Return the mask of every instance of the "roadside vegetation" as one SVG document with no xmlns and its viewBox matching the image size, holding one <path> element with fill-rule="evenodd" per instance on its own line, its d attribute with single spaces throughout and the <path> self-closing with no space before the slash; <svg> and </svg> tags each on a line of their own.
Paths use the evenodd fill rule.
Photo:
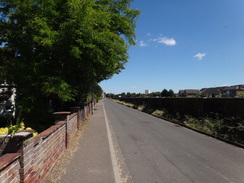
<svg viewBox="0 0 244 183">
<path fill-rule="evenodd" d="M 166 120 L 179 124 L 198 131 L 203 132 L 212 136 L 227 140 L 235 143 L 244 144 L 244 121 L 242 118 L 236 117 L 227 117 L 221 116 L 217 114 L 212 114 L 211 116 L 201 117 L 197 118 L 189 115 L 183 115 L 183 116 L 178 113 L 171 113 L 165 109 L 161 110 L 157 109 L 153 109 L 145 105 L 136 105 L 122 101 L 112 99 L 116 102 L 141 111 Z"/>
<path fill-rule="evenodd" d="M 4 127 L 0 128 L 0 135 L 6 134 L 7 135 L 11 135 L 12 138 L 16 132 L 24 130 L 33 130 L 33 129 L 29 127 L 25 127 L 25 126 L 24 122 L 21 122 L 17 121 L 17 122 L 14 126 L 11 122 L 8 127 Z M 33 135 L 34 137 L 38 135 L 38 132 L 34 132 Z"/>
<path fill-rule="evenodd" d="M 136 21 L 141 11 L 130 8 L 131 0 L 125 0 L 121 1 L 115 0 L 108 1 L 102 0 L 71 1 L 67 0 L 61 1 L 47 0 L 43 1 L 27 0 L 0 0 L 0 84 L 4 83 L 11 89 L 16 89 L 16 114 L 25 120 L 26 125 L 30 126 L 39 131 L 41 131 L 52 125 L 54 120 L 52 113 L 55 111 L 67 110 L 71 107 L 76 106 L 83 106 L 94 97 L 101 96 L 101 90 L 98 84 L 102 81 L 110 78 L 124 69 L 124 65 L 128 60 L 128 50 L 131 45 L 135 45 L 135 33 Z M 8 99 L 0 99 L 0 103 Z"/>
</svg>

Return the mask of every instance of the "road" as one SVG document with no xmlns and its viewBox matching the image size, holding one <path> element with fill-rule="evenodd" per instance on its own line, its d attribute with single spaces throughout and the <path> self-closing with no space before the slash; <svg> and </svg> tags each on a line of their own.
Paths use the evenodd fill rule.
<svg viewBox="0 0 244 183">
<path fill-rule="evenodd" d="M 243 149 L 233 146 L 199 133 L 157 118 L 152 116 L 105 99 L 103 103 L 105 110 L 105 116 L 111 128 L 114 140 L 117 144 L 117 150 L 121 152 L 121 156 L 123 156 L 125 167 L 131 176 L 134 183 L 193 183 L 244 183 L 244 153 Z"/>
</svg>

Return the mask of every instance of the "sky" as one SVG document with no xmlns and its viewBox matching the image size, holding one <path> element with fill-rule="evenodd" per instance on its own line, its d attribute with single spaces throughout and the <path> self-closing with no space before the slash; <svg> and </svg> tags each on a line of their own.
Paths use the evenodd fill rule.
<svg viewBox="0 0 244 183">
<path fill-rule="evenodd" d="M 153 92 L 172 89 L 176 94 L 181 89 L 199 89 L 207 87 L 213 87 L 244 84 L 244 0 L 145 0 L 133 0 L 131 8 L 140 10 L 142 13 L 137 21 L 136 34 L 136 46 L 131 46 L 128 53 L 130 57 L 123 70 L 118 75 L 114 75 L 111 79 L 103 81 L 99 84 L 105 92 L 118 94 L 123 92 L 140 93 L 144 93 L 146 89 Z"/>
</svg>

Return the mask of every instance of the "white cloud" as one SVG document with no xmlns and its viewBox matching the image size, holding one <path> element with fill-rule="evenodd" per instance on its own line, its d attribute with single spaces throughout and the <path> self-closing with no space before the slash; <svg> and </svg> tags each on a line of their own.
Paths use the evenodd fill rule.
<svg viewBox="0 0 244 183">
<path fill-rule="evenodd" d="M 220 85 L 220 87 L 224 87 L 231 86 L 230 84 L 224 84 Z"/>
<path fill-rule="evenodd" d="M 151 36 L 151 35 L 150 31 L 148 34 L 147 32 L 147 36 Z"/>
<path fill-rule="evenodd" d="M 136 89 L 138 87 L 136 86 L 131 86 L 132 89 Z"/>
<path fill-rule="evenodd" d="M 149 45 L 143 42 L 145 41 L 140 41 L 139 44 L 140 47 L 144 47 Z"/>
<path fill-rule="evenodd" d="M 176 40 L 173 38 L 161 37 L 157 37 L 159 38 L 152 40 L 155 41 L 158 43 L 164 44 L 168 46 L 172 46 L 176 45 Z"/>
<path fill-rule="evenodd" d="M 204 53 L 196 53 L 198 54 L 194 55 L 194 58 L 198 58 L 196 59 L 200 60 L 205 56 L 207 55 Z"/>
</svg>

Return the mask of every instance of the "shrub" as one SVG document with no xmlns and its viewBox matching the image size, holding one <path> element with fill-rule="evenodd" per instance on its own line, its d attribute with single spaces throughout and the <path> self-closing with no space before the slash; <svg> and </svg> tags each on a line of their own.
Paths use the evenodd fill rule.
<svg viewBox="0 0 244 183">
<path fill-rule="evenodd" d="M 6 133 L 11 135 L 12 138 L 16 132 L 19 131 L 26 129 L 27 130 L 33 130 L 33 129 L 29 127 L 25 128 L 25 126 L 24 122 L 21 122 L 17 121 L 16 125 L 13 125 L 11 122 L 8 127 L 6 127 L 0 128 L 0 135 L 4 134 Z M 38 132 L 34 132 L 33 135 L 33 136 L 37 136 L 38 134 Z"/>
</svg>

